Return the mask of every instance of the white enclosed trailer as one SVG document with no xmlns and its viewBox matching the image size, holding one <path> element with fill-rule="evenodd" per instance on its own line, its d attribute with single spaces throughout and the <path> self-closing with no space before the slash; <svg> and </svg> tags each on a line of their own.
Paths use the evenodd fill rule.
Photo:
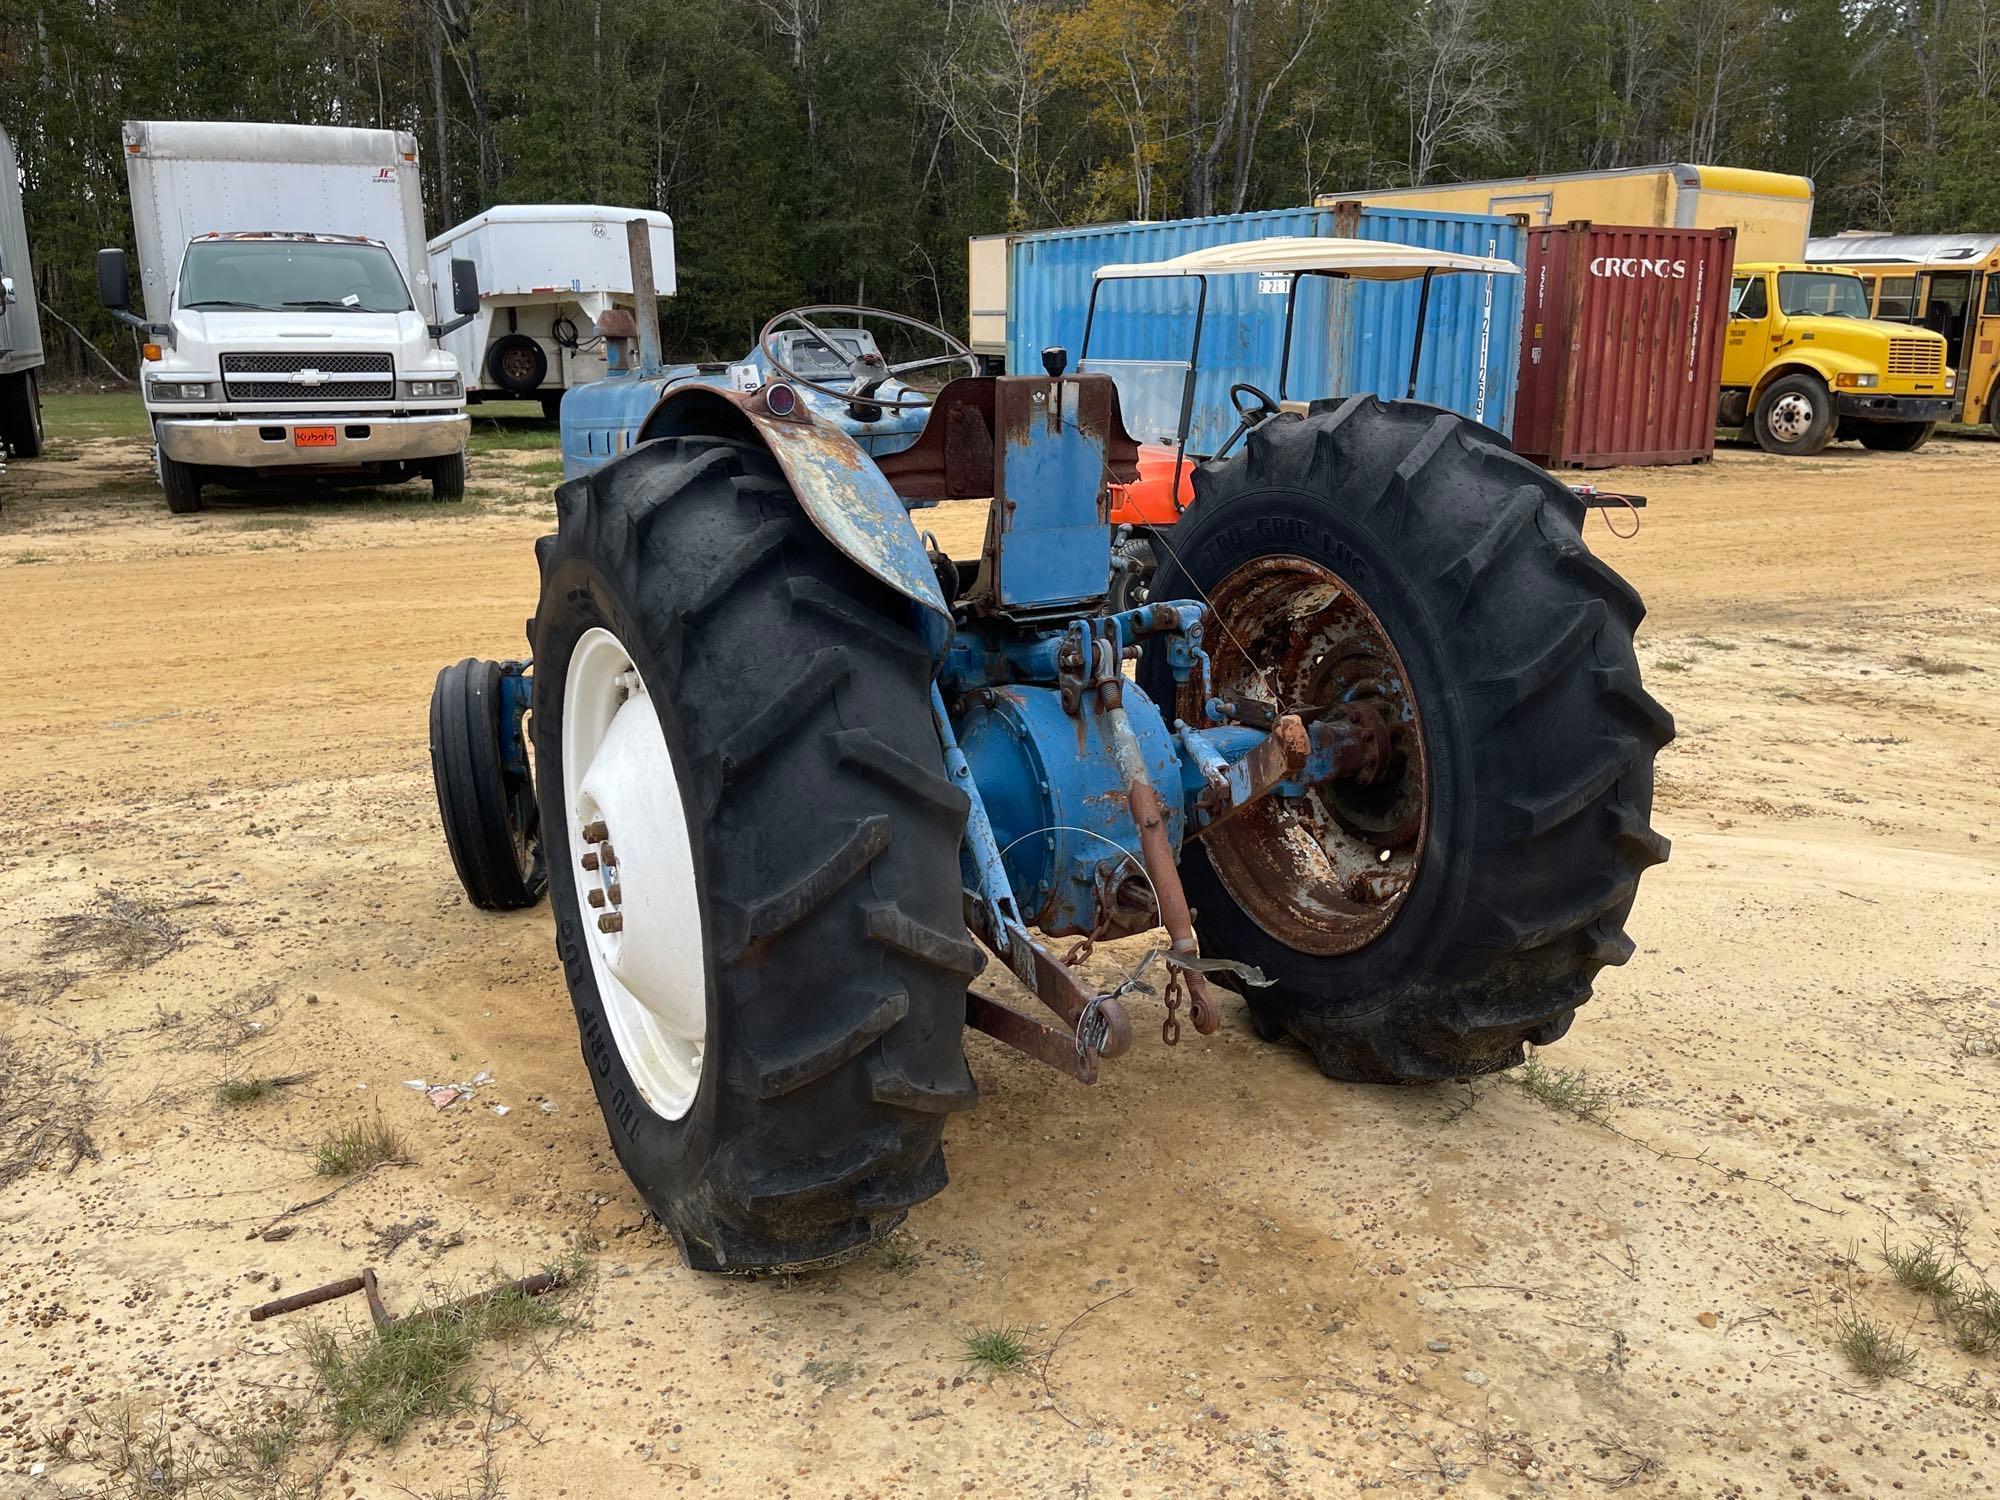
<svg viewBox="0 0 2000 1500">
<path fill-rule="evenodd" d="M 449 329 L 429 274 L 415 140 L 408 132 L 241 122 L 126 122 L 123 134 L 144 317 L 136 318 L 122 251 L 100 252 L 100 288 L 106 304 L 143 331 L 142 392 L 155 437 L 156 462 L 170 510 L 199 510 L 204 484 L 378 483 L 427 477 L 440 499 L 462 495 L 467 430 L 461 374 L 441 341 Z M 446 295 L 461 314 L 471 312 L 477 289 L 464 280 Z"/>
<path fill-rule="evenodd" d="M 20 175 L 14 149 L 4 130 L 0 130 L 0 469 L 8 449 L 21 458 L 35 458 L 42 452 L 42 430 L 39 402 L 39 374 L 44 358 L 22 202 Z"/>
<path fill-rule="evenodd" d="M 566 388 L 603 378 L 607 364 L 595 321 L 611 306 L 631 306 L 633 298 L 626 226 L 636 218 L 648 222 L 654 280 L 660 296 L 675 292 L 673 225 L 667 213 L 597 205 L 538 204 L 497 206 L 437 236 L 428 244 L 433 277 L 445 277 L 449 261 L 466 258 L 476 266 L 481 296 L 479 314 L 445 341 L 465 374 L 470 400 L 538 399 L 552 417 Z"/>
</svg>

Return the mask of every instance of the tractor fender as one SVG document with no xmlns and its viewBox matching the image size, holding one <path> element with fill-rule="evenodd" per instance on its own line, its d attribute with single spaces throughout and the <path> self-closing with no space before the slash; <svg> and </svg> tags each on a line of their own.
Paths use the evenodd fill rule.
<svg viewBox="0 0 2000 1500">
<path fill-rule="evenodd" d="M 872 576 L 919 607 L 934 653 L 941 654 L 951 634 L 952 618 L 925 549 L 903 501 L 869 455 L 844 430 L 815 418 L 803 400 L 782 416 L 768 406 L 768 388 L 745 393 L 704 384 L 688 384 L 666 391 L 641 424 L 635 440 L 700 435 L 741 438 L 764 446 L 776 459 L 802 509 L 835 548 Z"/>
</svg>

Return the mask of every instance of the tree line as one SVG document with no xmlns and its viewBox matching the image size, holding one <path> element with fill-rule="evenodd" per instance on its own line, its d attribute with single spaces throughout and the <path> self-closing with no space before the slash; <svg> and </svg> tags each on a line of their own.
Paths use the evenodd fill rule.
<svg viewBox="0 0 2000 1500">
<path fill-rule="evenodd" d="M 669 348 L 689 356 L 738 353 L 771 311 L 809 301 L 876 302 L 963 328 L 968 233 L 1297 205 L 1327 191 L 1689 159 L 1802 173 L 1816 180 L 1816 228 L 2000 230 L 2000 0 L 12 0 L 0 9 L 0 121 L 18 146 L 40 295 L 51 310 L 128 359 L 129 345 L 95 306 L 93 252 L 132 241 L 119 127 L 125 118 L 231 118 L 403 128 L 417 136 L 432 233 L 498 202 L 581 201 L 666 209 L 677 225 L 679 294 L 667 307 Z M 76 342 L 47 328 L 57 373 L 79 370 Z"/>
</svg>

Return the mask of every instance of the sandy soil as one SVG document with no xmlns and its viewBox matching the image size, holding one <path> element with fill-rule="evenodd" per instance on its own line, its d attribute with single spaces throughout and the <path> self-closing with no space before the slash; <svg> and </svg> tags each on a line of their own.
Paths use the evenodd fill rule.
<svg viewBox="0 0 2000 1500">
<path fill-rule="evenodd" d="M 294 1463 L 327 1494 L 1099 1495 L 1330 1494 L 1981 1494 L 2000 1490 L 2000 1358 L 1963 1355 L 1882 1268 L 1880 1242 L 1939 1238 L 2000 1276 L 2000 596 L 2000 445 L 1941 442 L 1914 456 L 1838 450 L 1804 463 L 1729 451 L 1705 469 L 1598 476 L 1651 494 L 1638 537 L 1589 536 L 1645 592 L 1647 681 L 1679 717 L 1655 812 L 1676 853 L 1647 879 L 1632 927 L 1640 948 L 1547 1057 L 1611 1091 L 1605 1124 L 1568 1117 L 1505 1081 L 1439 1092 L 1337 1087 L 1232 1018 L 1215 1038 L 1143 1044 L 1086 1090 L 973 1035 L 966 1045 L 985 1098 L 948 1131 L 952 1183 L 882 1253 L 815 1277 L 725 1281 L 688 1272 L 643 1213 L 604 1143 L 541 910 L 496 918 L 462 901 L 437 827 L 424 742 L 431 677 L 453 658 L 518 653 L 535 577 L 529 542 L 552 518 L 529 454 L 482 459 L 474 508 L 250 506 L 178 521 L 154 505 L 136 447 L 107 439 L 9 470 L 0 533 L 0 637 L 13 673 L 0 706 L 0 1157 L 39 1161 L 0 1190 L 0 1494 L 141 1493 L 102 1473 L 107 1413 L 175 1423 L 184 1446 L 307 1399 L 302 1326 L 363 1316 L 353 1304 L 251 1326 L 251 1304 L 375 1265 L 392 1308 L 582 1251 L 593 1269 L 569 1330 L 477 1355 L 478 1410 L 423 1424 L 397 1447 L 310 1441 Z M 410 1154 L 320 1202 L 311 1151 L 332 1129 L 378 1116 L 405 1135 Z M 1916 1360 L 1906 1376 L 1870 1385 L 1833 1348 L 1850 1304 L 1906 1336 Z M 968 1331 L 1020 1327 L 1037 1354 L 1022 1374 L 985 1381 L 961 1362 Z M 311 1078 L 242 1109 L 215 1102 L 221 1078 L 310 1071 Z M 484 1073 L 474 1098 L 441 1112 L 404 1084 Z M 65 1462 L 43 1440 L 68 1426 L 101 1463 Z"/>
</svg>

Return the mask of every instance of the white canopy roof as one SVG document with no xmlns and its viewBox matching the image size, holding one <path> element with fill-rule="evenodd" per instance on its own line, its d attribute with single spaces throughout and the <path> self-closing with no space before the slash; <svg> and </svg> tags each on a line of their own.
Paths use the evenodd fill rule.
<svg viewBox="0 0 2000 1500">
<path fill-rule="evenodd" d="M 1430 271 L 1518 275 L 1521 269 L 1510 261 L 1380 241 L 1343 238 L 1294 236 L 1272 238 L 1215 246 L 1162 261 L 1099 266 L 1094 275 L 1098 280 L 1242 273 L 1284 274 L 1317 273 L 1387 281 L 1415 279 Z"/>
</svg>

